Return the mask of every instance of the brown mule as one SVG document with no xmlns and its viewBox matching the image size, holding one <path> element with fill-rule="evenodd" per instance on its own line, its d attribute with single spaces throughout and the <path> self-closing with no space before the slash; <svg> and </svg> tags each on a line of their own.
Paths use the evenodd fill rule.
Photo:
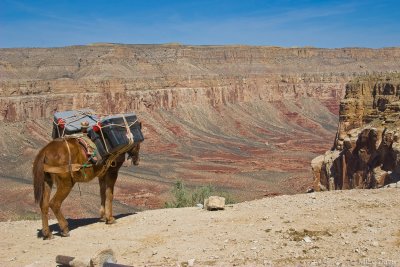
<svg viewBox="0 0 400 267">
<path fill-rule="evenodd" d="M 68 223 L 61 212 L 60 208 L 62 203 L 71 191 L 76 182 L 88 182 L 96 177 L 99 179 L 101 201 L 100 218 L 108 224 L 114 223 L 115 219 L 112 214 L 112 206 L 114 186 L 118 175 L 119 170 L 125 160 L 125 153 L 118 155 L 111 166 L 105 166 L 105 162 L 97 166 L 89 166 L 80 168 L 83 164 L 87 163 L 87 158 L 81 146 L 76 138 L 56 139 L 52 141 L 40 150 L 33 163 L 33 181 L 35 202 L 40 204 L 42 219 L 42 232 L 44 239 L 49 239 L 53 237 L 48 224 L 48 212 L 50 207 L 57 219 L 60 227 L 62 236 L 69 236 Z M 139 157 L 140 143 L 135 143 L 132 148 L 127 152 L 134 165 L 138 165 Z M 51 191 L 53 184 L 56 184 L 57 190 L 53 197 L 50 199 Z M 64 169 L 66 171 L 59 171 Z"/>
</svg>

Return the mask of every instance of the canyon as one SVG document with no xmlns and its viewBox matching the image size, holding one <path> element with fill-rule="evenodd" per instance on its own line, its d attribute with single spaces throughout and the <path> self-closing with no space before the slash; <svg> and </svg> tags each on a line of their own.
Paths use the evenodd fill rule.
<svg viewBox="0 0 400 267">
<path fill-rule="evenodd" d="M 322 49 L 309 47 L 295 48 L 240 46 L 187 46 L 176 44 L 148 45 L 94 44 L 93 45 L 50 48 L 0 49 L 0 178 L 3 185 L 0 189 L 0 220 L 37 218 L 38 209 L 33 202 L 31 170 L 34 155 L 51 139 L 52 115 L 55 111 L 85 108 L 91 108 L 100 114 L 109 114 L 135 111 L 142 122 L 145 139 L 142 145 L 140 166 L 126 166 L 121 170 L 115 193 L 115 212 L 122 214 L 144 209 L 160 208 L 171 197 L 170 192 L 174 183 L 181 179 L 190 188 L 211 184 L 241 201 L 276 195 L 304 192 L 314 184 L 310 164 L 311 160 L 332 147 L 338 127 L 340 101 L 346 94 L 346 84 L 360 75 L 395 73 L 400 70 L 400 48 L 367 49 L 363 48 Z M 94 181 L 75 188 L 63 206 L 67 217 L 80 217 L 97 216 L 99 203 L 98 184 Z"/>
</svg>

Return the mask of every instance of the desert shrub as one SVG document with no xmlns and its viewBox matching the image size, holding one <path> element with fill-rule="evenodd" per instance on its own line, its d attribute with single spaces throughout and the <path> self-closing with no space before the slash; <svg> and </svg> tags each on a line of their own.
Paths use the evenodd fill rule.
<svg viewBox="0 0 400 267">
<path fill-rule="evenodd" d="M 205 199 L 212 195 L 216 195 L 221 196 L 226 198 L 226 204 L 230 204 L 235 203 L 233 197 L 229 194 L 225 192 L 218 192 L 215 187 L 210 184 L 205 186 L 197 187 L 193 190 L 187 188 L 182 181 L 176 181 L 173 190 L 172 188 L 172 193 L 174 200 L 165 203 L 165 207 L 168 208 L 192 207 L 199 203 L 203 204 Z"/>
<path fill-rule="evenodd" d="M 13 216 L 11 220 L 13 221 L 30 220 L 39 220 L 41 219 L 41 215 L 38 213 L 33 212 L 29 211 L 27 211 L 20 214 Z"/>
<path fill-rule="evenodd" d="M 166 208 L 175 208 L 186 207 L 191 206 L 190 195 L 189 191 L 186 188 L 182 181 L 177 181 L 174 186 L 172 193 L 174 197 L 174 200 L 170 202 L 166 202 L 165 205 Z"/>
</svg>

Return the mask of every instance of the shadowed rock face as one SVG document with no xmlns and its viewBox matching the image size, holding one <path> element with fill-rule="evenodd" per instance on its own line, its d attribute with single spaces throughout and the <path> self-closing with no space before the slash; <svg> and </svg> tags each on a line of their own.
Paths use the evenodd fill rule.
<svg viewBox="0 0 400 267">
<path fill-rule="evenodd" d="M 400 130 L 400 75 L 395 74 L 363 76 L 347 84 L 345 97 L 340 104 L 339 123 L 333 149 L 314 159 L 311 164 L 314 174 L 314 190 L 326 190 L 360 188 L 372 188 L 381 187 L 389 183 L 397 182 L 400 178 L 400 142 L 399 138 Z"/>
<path fill-rule="evenodd" d="M 400 71 L 400 49 L 334 49 L 222 46 L 138 45 L 99 45 L 44 49 L 0 49 L 0 173 L 4 187 L 0 189 L 2 212 L 0 219 L 24 217 L 34 213 L 31 184 L 31 163 L 39 148 L 49 141 L 51 130 L 50 119 L 54 111 L 87 107 L 104 114 L 136 111 L 143 124 L 146 139 L 141 149 L 141 161 L 139 167 L 122 169 L 116 192 L 116 212 L 130 212 L 135 209 L 160 207 L 169 196 L 171 185 L 177 180 L 184 180 L 190 188 L 211 183 L 221 190 L 229 192 L 239 201 L 270 195 L 303 192 L 310 184 L 309 161 L 330 147 L 326 140 L 333 140 L 336 131 L 339 102 L 345 92 L 345 84 L 359 73 Z M 98 187 L 95 181 L 79 188 L 75 188 L 63 207 L 70 216 L 97 216 L 98 202 Z"/>
</svg>

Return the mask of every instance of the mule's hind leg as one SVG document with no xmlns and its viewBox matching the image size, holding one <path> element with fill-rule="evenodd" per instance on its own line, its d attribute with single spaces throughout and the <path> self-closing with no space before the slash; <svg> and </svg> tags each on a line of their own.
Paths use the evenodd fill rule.
<svg viewBox="0 0 400 267">
<path fill-rule="evenodd" d="M 65 178 L 61 179 L 58 179 L 57 190 L 50 202 L 50 207 L 53 211 L 53 212 L 57 219 L 61 230 L 61 235 L 65 237 L 69 236 L 68 222 L 67 222 L 60 209 L 62 203 L 71 191 L 74 184 L 72 183 L 71 178 Z"/>
<path fill-rule="evenodd" d="M 42 234 L 44 239 L 50 239 L 53 237 L 48 224 L 49 214 L 48 215 L 49 209 L 49 203 L 53 182 L 49 176 L 46 176 L 45 180 L 44 185 L 43 197 L 40 203 L 41 212 L 42 216 Z"/>
</svg>

